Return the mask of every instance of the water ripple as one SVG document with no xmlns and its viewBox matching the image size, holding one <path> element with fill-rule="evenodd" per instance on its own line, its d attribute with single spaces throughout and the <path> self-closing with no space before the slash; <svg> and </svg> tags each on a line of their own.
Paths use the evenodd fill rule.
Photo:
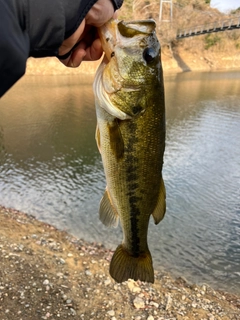
<svg viewBox="0 0 240 320">
<path fill-rule="evenodd" d="M 163 221 L 157 226 L 150 220 L 149 244 L 152 252 L 155 267 L 163 267 L 194 282 L 207 282 L 215 287 L 239 293 L 240 283 L 239 265 L 240 261 L 240 113 L 239 105 L 240 79 L 239 73 L 190 73 L 170 76 L 165 79 L 167 114 L 167 138 L 163 172 L 167 193 L 167 212 Z M 27 78 L 0 101 L 0 204 L 24 211 L 86 240 L 102 242 L 109 247 L 115 248 L 121 241 L 122 236 L 120 228 L 113 231 L 102 225 L 98 218 L 98 205 L 105 188 L 105 179 L 101 162 L 94 138 L 96 121 L 91 85 L 93 80 L 81 79 L 77 77 L 55 77 Z M 80 88 L 79 83 L 84 83 Z"/>
</svg>

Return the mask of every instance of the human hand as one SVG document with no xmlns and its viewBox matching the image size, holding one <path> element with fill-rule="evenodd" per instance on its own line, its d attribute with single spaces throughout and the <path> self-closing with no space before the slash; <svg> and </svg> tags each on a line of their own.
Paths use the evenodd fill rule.
<svg viewBox="0 0 240 320">
<path fill-rule="evenodd" d="M 100 40 L 98 37 L 97 30 L 96 28 L 101 26 L 114 16 L 114 8 L 112 2 L 109 0 L 98 0 L 89 11 L 85 18 L 80 25 L 73 35 L 71 35 L 68 39 L 64 40 L 59 50 L 59 56 L 64 55 L 71 51 L 70 55 L 66 59 L 62 59 L 59 57 L 60 61 L 65 65 L 69 67 L 78 67 L 82 61 L 89 61 L 98 60 L 101 56 L 103 51 Z"/>
</svg>

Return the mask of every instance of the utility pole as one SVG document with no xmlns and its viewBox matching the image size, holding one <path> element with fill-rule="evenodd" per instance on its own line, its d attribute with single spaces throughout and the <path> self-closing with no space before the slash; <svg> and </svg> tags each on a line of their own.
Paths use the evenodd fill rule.
<svg viewBox="0 0 240 320">
<path fill-rule="evenodd" d="M 172 22 L 173 12 L 173 5 L 172 0 L 160 0 L 160 5 L 159 20 L 161 22 Z M 163 20 L 162 15 L 163 10 L 163 6 L 164 2 L 166 4 L 165 6 L 167 5 L 170 9 L 169 19 L 167 20 Z"/>
</svg>

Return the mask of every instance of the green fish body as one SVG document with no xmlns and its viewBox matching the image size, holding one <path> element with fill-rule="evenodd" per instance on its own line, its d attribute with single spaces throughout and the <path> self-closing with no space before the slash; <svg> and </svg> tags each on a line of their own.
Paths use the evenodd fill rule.
<svg viewBox="0 0 240 320">
<path fill-rule="evenodd" d="M 165 144 L 165 112 L 164 91 L 162 69 L 160 57 L 160 46 L 155 33 L 155 22 L 150 20 L 125 22 L 121 21 L 111 20 L 100 29 L 99 33 L 105 53 L 105 57 L 98 70 L 94 82 L 94 89 L 97 119 L 96 141 L 101 155 L 105 173 L 107 185 L 105 193 L 101 201 L 99 212 L 101 221 L 108 226 L 117 226 L 119 218 L 123 232 L 123 242 L 117 247 L 110 264 L 110 274 L 118 283 L 130 279 L 154 282 L 154 274 L 151 255 L 147 243 L 147 238 L 149 219 L 152 214 L 156 224 L 160 222 L 164 216 L 166 208 L 165 198 L 166 198 L 164 183 L 162 177 L 162 169 Z"/>
</svg>

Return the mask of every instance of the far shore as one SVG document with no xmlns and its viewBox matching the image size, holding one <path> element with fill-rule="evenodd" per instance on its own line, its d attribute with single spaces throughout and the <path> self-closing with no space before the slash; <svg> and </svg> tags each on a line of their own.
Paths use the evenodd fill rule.
<svg viewBox="0 0 240 320">
<path fill-rule="evenodd" d="M 196 56 L 189 53 L 188 55 L 183 55 L 184 59 L 179 55 L 174 58 L 169 56 L 164 52 L 162 55 L 162 61 L 163 69 L 164 73 L 177 73 L 193 71 L 203 71 L 236 70 L 240 70 L 240 54 L 232 57 L 227 57 L 220 55 L 219 56 L 212 54 L 210 58 L 203 55 L 201 56 Z M 56 57 L 52 57 L 37 59 L 29 58 L 27 64 L 26 75 L 64 75 L 85 74 L 94 75 L 101 60 L 96 61 L 92 62 L 84 62 L 77 68 L 69 68 L 60 63 Z"/>
</svg>

